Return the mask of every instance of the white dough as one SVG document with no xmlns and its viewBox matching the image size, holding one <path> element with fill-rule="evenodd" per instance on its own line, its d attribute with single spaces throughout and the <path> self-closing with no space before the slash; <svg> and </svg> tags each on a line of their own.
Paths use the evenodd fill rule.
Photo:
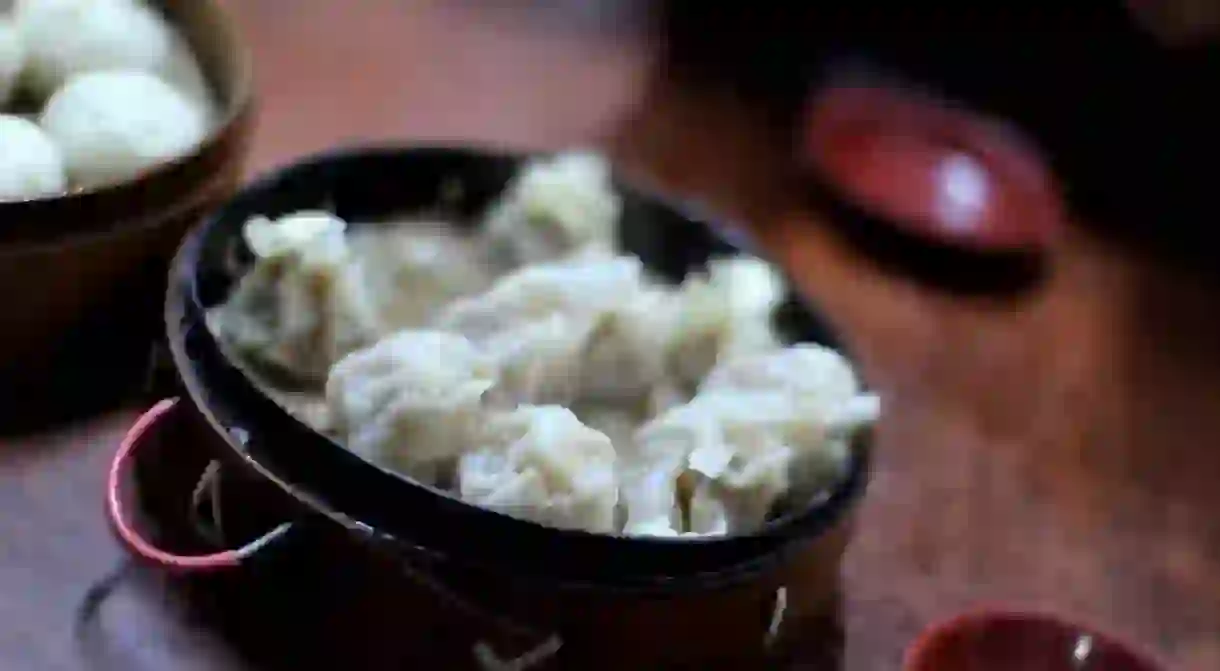
<svg viewBox="0 0 1220 671">
<path fill-rule="evenodd" d="M 556 527 L 607 533 L 615 531 L 618 489 L 615 477 L 615 449 L 607 436 L 581 423 L 569 409 L 557 406 L 526 406 L 492 415 L 485 425 L 474 449 L 461 456 L 458 470 L 459 492 L 463 500 L 511 515 Z"/>
<path fill-rule="evenodd" d="M 67 186 L 63 160 L 59 150 L 55 145 L 37 125 L 23 118 L 7 115 L 0 115 L 0 201 L 29 199 L 49 196 L 63 193 Z"/>
<path fill-rule="evenodd" d="M 11 21 L 0 17 L 0 109 L 4 108 L 9 102 L 25 64 L 26 58 L 26 50 L 21 36 Z"/>
<path fill-rule="evenodd" d="M 627 533 L 646 535 L 711 534 L 754 530 L 763 523 L 772 507 L 793 488 L 817 490 L 841 476 L 849 455 L 850 437 L 838 428 L 874 421 L 873 407 L 853 408 L 856 397 L 850 396 L 837 404 L 824 403 L 815 395 L 803 395 L 788 389 L 749 390 L 725 388 L 703 391 L 688 403 L 670 410 L 637 431 L 631 466 L 623 469 L 623 492 L 628 514 Z M 689 528 L 660 524 L 664 520 L 679 520 L 685 510 Z"/>
<path fill-rule="evenodd" d="M 423 326 L 442 308 L 457 298 L 476 294 L 492 284 L 483 260 L 466 237 L 456 232 L 451 224 L 439 222 L 412 221 L 401 225 L 381 225 L 357 227 L 348 236 L 348 243 L 354 254 L 361 259 L 371 291 L 377 300 L 383 321 L 393 330 Z"/>
<path fill-rule="evenodd" d="M 700 386 L 700 391 L 723 390 L 760 391 L 786 391 L 800 395 L 825 407 L 832 407 L 846 402 L 859 392 L 859 383 L 849 362 L 838 352 L 820 345 L 804 343 L 778 350 L 733 357 L 722 362 L 711 371 Z"/>
<path fill-rule="evenodd" d="M 718 361 L 728 358 L 775 350 L 780 345 L 771 327 L 772 312 L 783 298 L 783 282 L 776 270 L 764 261 L 749 256 L 711 260 L 706 273 L 688 276 L 681 287 L 677 321 L 668 354 L 671 368 L 681 381 L 692 386 L 696 385 Z"/>
<path fill-rule="evenodd" d="M 367 292 L 359 265 L 353 260 L 342 236 L 346 225 L 341 219 L 323 212 L 302 212 L 272 220 L 260 216 L 250 219 L 243 231 L 248 245 L 257 257 L 253 268 L 242 278 L 228 300 L 209 314 L 209 325 L 223 339 L 256 361 L 276 367 L 306 381 L 324 381 L 332 364 L 346 354 L 375 341 L 382 333 L 375 306 Z"/>
<path fill-rule="evenodd" d="M 676 324 L 675 315 L 677 296 L 667 287 L 640 285 L 622 303 L 601 315 L 589 337 L 583 358 L 581 374 L 581 395 L 585 400 L 627 402 L 643 398 L 662 401 L 667 390 L 666 349 Z"/>
<path fill-rule="evenodd" d="M 90 187 L 122 181 L 154 166 L 188 154 L 204 140 L 208 132 L 207 114 L 200 106 L 154 75 L 135 71 L 97 71 L 75 76 L 51 97 L 40 116 L 40 124 L 59 144 L 64 154 L 69 176 L 77 186 Z"/>
<path fill-rule="evenodd" d="M 663 375 L 664 331 L 656 328 L 662 292 L 646 289 L 639 258 L 590 252 L 558 261 L 528 266 L 503 278 L 486 293 L 459 300 L 442 310 L 434 327 L 463 334 L 488 349 L 502 366 L 501 397 L 512 403 L 571 403 L 578 398 L 631 400 L 644 397 Z"/>
<path fill-rule="evenodd" d="M 302 210 L 273 220 L 262 216 L 252 217 L 243 227 L 242 234 L 250 250 L 261 260 L 274 260 L 297 254 L 314 254 L 339 251 L 343 248 L 346 222 L 329 212 Z"/>
<path fill-rule="evenodd" d="M 639 258 L 591 253 L 557 261 L 528 266 L 501 278 L 487 292 L 455 301 L 441 311 L 434 323 L 437 328 L 458 332 L 477 341 L 503 331 L 510 326 L 527 323 L 559 314 L 593 318 L 619 306 L 636 292 L 642 283 L 643 266 Z"/>
<path fill-rule="evenodd" d="M 473 439 L 483 417 L 483 395 L 495 384 L 495 365 L 464 337 L 432 331 L 408 330 L 393 335 L 368 348 L 350 354 L 334 366 L 326 386 L 326 396 L 336 428 L 350 450 L 430 484 L 438 484 Z"/>
<path fill-rule="evenodd" d="M 579 398 L 582 375 L 582 359 L 592 328 L 592 320 L 575 315 L 556 313 L 537 320 L 512 325 L 481 342 L 484 349 L 497 363 L 501 376 L 496 388 L 495 398 L 499 403 L 509 406 L 521 403 L 545 404 L 550 403 L 569 405 Z"/>
<path fill-rule="evenodd" d="M 49 96 L 76 74 L 94 71 L 120 69 L 157 73 L 167 66 L 175 49 L 175 32 L 158 13 L 141 3 L 130 0 L 17 0 L 13 18 L 28 50 L 28 61 L 25 78 L 33 91 L 41 97 Z"/>
<path fill-rule="evenodd" d="M 489 212 L 484 228 L 493 248 L 514 265 L 547 261 L 590 246 L 609 250 L 615 247 L 618 220 L 622 209 L 620 198 L 611 184 L 609 164 L 599 155 L 581 152 L 573 152 L 532 162 L 525 167 Z"/>
</svg>

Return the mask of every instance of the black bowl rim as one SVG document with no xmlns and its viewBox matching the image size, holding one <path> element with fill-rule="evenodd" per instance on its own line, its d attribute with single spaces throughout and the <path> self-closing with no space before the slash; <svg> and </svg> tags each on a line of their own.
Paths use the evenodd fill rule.
<svg viewBox="0 0 1220 671">
<path fill-rule="evenodd" d="M 202 242 L 238 204 L 253 201 L 274 190 L 285 179 L 327 166 L 355 167 L 371 159 L 416 160 L 427 155 L 446 154 L 472 160 L 506 160 L 517 162 L 541 154 L 469 145 L 440 144 L 376 145 L 349 146 L 313 154 L 268 172 L 247 185 L 194 229 L 184 242 L 175 261 L 167 303 L 167 326 L 174 362 L 194 404 L 242 461 L 286 492 L 352 530 L 410 543 L 409 535 L 389 532 L 356 519 L 330 505 L 326 494 L 287 480 L 244 448 L 212 410 L 205 386 L 190 369 L 197 365 L 184 352 L 185 329 L 197 328 L 208 349 L 233 370 L 238 378 L 266 399 L 242 370 L 229 361 L 198 314 L 191 316 L 189 302 L 197 311 L 202 309 L 195 291 L 196 273 Z M 701 550 L 739 544 L 757 546 L 750 559 L 697 575 L 655 576 L 645 582 L 670 585 L 689 576 L 704 586 L 717 575 L 752 573 L 784 554 L 783 548 L 801 539 L 815 539 L 846 517 L 866 487 L 871 459 L 871 435 L 863 436 L 854 450 L 847 475 L 834 490 L 805 509 L 770 522 L 756 532 L 726 536 L 667 538 L 630 536 L 554 528 L 466 503 L 450 492 L 425 485 L 357 455 L 326 436 L 317 433 L 267 399 L 290 422 L 301 427 L 365 468 L 432 495 L 438 503 L 458 506 L 494 525 L 543 537 L 554 543 L 577 539 L 605 545 L 607 550 L 626 552 L 637 550 L 690 555 Z M 741 245 L 725 241 L 715 225 L 686 215 L 690 208 L 632 184 L 627 188 L 643 199 L 659 205 L 702 227 L 732 250 L 743 251 Z M 825 321 L 818 312 L 810 310 L 819 321 Z"/>
</svg>

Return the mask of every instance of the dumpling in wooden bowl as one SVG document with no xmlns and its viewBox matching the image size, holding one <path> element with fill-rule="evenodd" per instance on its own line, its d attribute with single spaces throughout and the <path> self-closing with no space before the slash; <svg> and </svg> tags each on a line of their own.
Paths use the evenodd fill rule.
<svg viewBox="0 0 1220 671">
<path fill-rule="evenodd" d="M 209 326 L 221 340 L 257 364 L 272 367 L 296 379 L 320 385 L 325 382 L 331 366 L 345 355 L 375 341 L 381 332 L 377 312 L 343 236 L 346 225 L 341 219 L 324 212 L 300 212 L 273 220 L 257 217 L 246 224 L 243 234 L 256 259 L 250 271 L 242 277 L 229 299 L 208 313 Z"/>
<path fill-rule="evenodd" d="M 354 452 L 428 484 L 445 486 L 458 457 L 478 434 L 485 415 L 484 394 L 496 384 L 496 365 L 463 336 L 427 330 L 406 330 L 379 341 L 371 347 L 350 354 L 335 365 L 326 386 L 326 396 L 337 434 L 345 445 Z"/>
<path fill-rule="evenodd" d="M 607 533 L 615 532 L 618 489 L 615 473 L 615 450 L 608 436 L 583 424 L 569 409 L 558 406 L 538 406 L 524 405 L 513 410 L 490 415 L 483 427 L 473 449 L 462 455 L 458 468 L 458 491 L 463 500 L 490 509 L 555 527 Z"/>
</svg>

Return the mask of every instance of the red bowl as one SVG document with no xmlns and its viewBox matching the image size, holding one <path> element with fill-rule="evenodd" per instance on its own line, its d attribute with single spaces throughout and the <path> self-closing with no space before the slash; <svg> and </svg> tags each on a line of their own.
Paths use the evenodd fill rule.
<svg viewBox="0 0 1220 671">
<path fill-rule="evenodd" d="M 1163 671 L 1164 667 L 1112 636 L 1047 615 L 1009 612 L 980 612 L 963 615 L 934 626 L 923 633 L 908 650 L 904 660 L 903 671 Z"/>
</svg>

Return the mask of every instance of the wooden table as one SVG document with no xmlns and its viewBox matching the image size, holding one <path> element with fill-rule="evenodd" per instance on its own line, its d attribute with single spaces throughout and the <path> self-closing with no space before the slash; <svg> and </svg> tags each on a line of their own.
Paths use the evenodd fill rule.
<svg viewBox="0 0 1220 671">
<path fill-rule="evenodd" d="M 870 377 L 888 394 L 877 471 L 846 566 L 848 598 L 848 670 L 895 669 L 905 644 L 927 623 L 973 605 L 1002 603 L 1086 618 L 1159 652 L 1182 670 L 1220 670 L 1220 450 L 1220 355 L 1214 353 L 1220 324 L 1204 289 L 1084 238 L 1067 243 L 1047 291 L 1019 305 L 956 301 L 885 276 L 829 241 L 816 259 L 821 299 L 868 365 Z M 631 100 L 645 57 L 628 43 L 578 31 L 520 25 L 510 16 L 403 0 L 366 0 L 356 3 L 297 0 L 289 12 L 277 1 L 232 2 L 255 45 L 265 108 L 252 166 L 257 170 L 335 143 L 387 138 L 475 138 L 537 147 L 590 140 Z M 100 514 L 103 468 L 132 412 L 116 413 L 0 445 L 0 658 L 11 669 L 243 669 L 216 636 L 186 623 L 155 586 L 136 584 L 117 591 L 100 613 L 104 646 L 82 643 L 73 634 L 73 614 L 86 587 L 121 559 Z"/>
</svg>

